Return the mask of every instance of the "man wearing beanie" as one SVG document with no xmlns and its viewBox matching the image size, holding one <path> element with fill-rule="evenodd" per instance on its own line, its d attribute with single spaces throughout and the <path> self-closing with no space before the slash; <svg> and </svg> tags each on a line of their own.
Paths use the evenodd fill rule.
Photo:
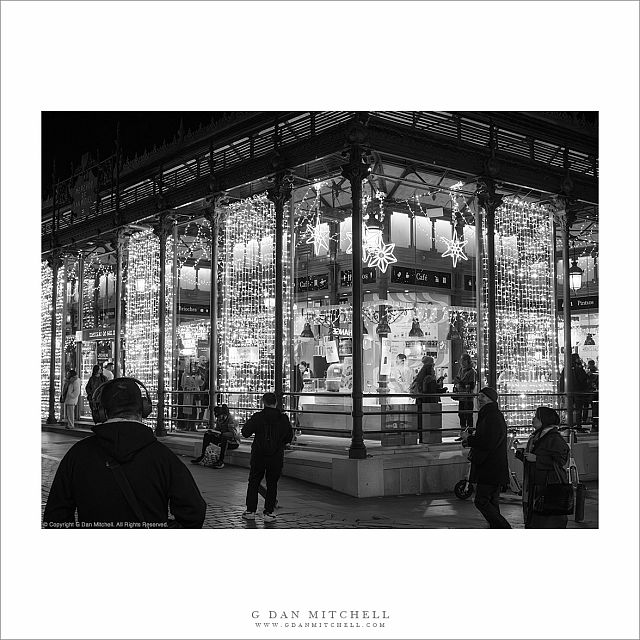
<svg viewBox="0 0 640 640">
<path fill-rule="evenodd" d="M 93 427 L 94 435 L 77 442 L 64 456 L 57 470 L 44 511 L 43 524 L 44 528 L 60 528 L 61 523 L 67 528 L 166 528 L 174 524 L 186 528 L 201 528 L 205 517 L 206 505 L 190 472 L 174 453 L 156 439 L 151 428 L 142 421 L 151 413 L 152 407 L 146 391 L 143 400 L 140 384 L 132 378 L 122 377 L 106 382 L 95 391 L 92 399 L 96 407 L 95 418 L 98 423 Z M 170 510 L 176 522 L 167 517 Z"/>
<path fill-rule="evenodd" d="M 471 462 L 470 482 L 476 483 L 474 504 L 489 524 L 489 528 L 512 528 L 500 512 L 499 501 L 501 487 L 509 483 L 509 476 L 507 454 L 507 427 L 504 417 L 497 404 L 498 396 L 496 390 L 490 387 L 483 387 L 478 394 L 477 401 L 479 410 L 475 433 L 464 432 L 462 445 L 471 448 L 469 458 Z"/>
</svg>

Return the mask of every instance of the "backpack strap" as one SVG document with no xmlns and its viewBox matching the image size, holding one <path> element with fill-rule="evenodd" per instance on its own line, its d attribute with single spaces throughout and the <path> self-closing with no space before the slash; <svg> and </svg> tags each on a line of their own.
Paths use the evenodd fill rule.
<svg viewBox="0 0 640 640">
<path fill-rule="evenodd" d="M 135 514 L 139 522 L 144 525 L 145 519 L 135 495 L 120 463 L 111 458 L 106 460 L 106 467 L 111 470 L 118 485 L 125 499 Z"/>
</svg>

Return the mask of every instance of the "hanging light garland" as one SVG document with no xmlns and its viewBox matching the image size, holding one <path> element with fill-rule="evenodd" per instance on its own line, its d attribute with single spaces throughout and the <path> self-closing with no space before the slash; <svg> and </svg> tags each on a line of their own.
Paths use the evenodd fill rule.
<svg viewBox="0 0 640 640">
<path fill-rule="evenodd" d="M 131 236 L 129 243 L 127 280 L 125 284 L 125 302 L 127 310 L 125 328 L 125 343 L 127 362 L 127 374 L 140 380 L 148 387 L 153 404 L 157 403 L 157 393 L 159 337 L 159 299 L 160 281 L 159 238 L 147 229 Z M 166 278 L 165 336 L 171 336 L 171 316 L 173 309 L 173 290 L 171 278 Z M 165 389 L 170 389 L 172 358 L 172 349 L 171 340 L 165 340 L 165 364 L 164 369 Z M 173 238 L 167 238 L 166 269 L 169 274 L 173 257 Z M 169 415 L 171 401 L 165 403 L 165 414 Z M 148 422 L 153 423 L 155 410 Z"/>
<path fill-rule="evenodd" d="M 51 351 L 51 318 L 53 311 L 53 271 L 44 260 L 41 264 L 41 393 L 41 419 L 46 419 L 49 414 L 49 394 Z M 60 405 L 57 400 L 61 393 L 61 374 L 63 365 L 62 358 L 62 313 L 64 289 L 64 285 L 61 268 L 58 275 L 56 298 L 56 325 L 55 356 L 55 400 L 54 413 L 59 416 Z"/>
<path fill-rule="evenodd" d="M 222 392 L 241 392 L 228 397 L 228 401 L 235 406 L 249 407 L 250 412 L 259 405 L 260 394 L 275 390 L 275 305 L 270 302 L 275 299 L 275 243 L 272 236 L 275 225 L 275 208 L 263 193 L 225 207 L 220 239 L 220 254 L 222 266 L 222 316 L 219 333 L 220 339 L 220 387 Z M 288 334 L 291 287 L 289 268 L 285 268 L 283 287 L 283 320 L 286 342 Z M 288 223 L 285 216 L 283 235 L 283 265 L 289 266 Z M 244 419 L 248 410 L 235 411 L 237 416 Z M 283 366 L 288 367 L 287 353 Z"/>
<path fill-rule="evenodd" d="M 535 397 L 534 393 L 554 393 L 556 389 L 557 373 L 556 359 L 557 345 L 554 327 L 553 247 L 552 220 L 549 212 L 545 207 L 516 198 L 510 198 L 495 213 L 496 243 L 495 259 L 496 339 L 498 392 L 504 394 L 519 394 L 519 397 L 505 396 L 503 407 L 521 410 L 505 414 L 510 425 L 530 428 L 531 410 L 540 404 L 549 404 L 550 398 L 545 396 Z M 487 313 L 488 269 L 485 232 L 483 236 L 484 247 L 481 273 L 483 286 L 485 365 L 488 357 L 488 322 Z"/>
</svg>

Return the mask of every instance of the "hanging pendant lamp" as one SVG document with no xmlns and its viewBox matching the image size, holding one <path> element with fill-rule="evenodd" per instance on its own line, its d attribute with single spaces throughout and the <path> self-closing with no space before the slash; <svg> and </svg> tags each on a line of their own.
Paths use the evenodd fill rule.
<svg viewBox="0 0 640 640">
<path fill-rule="evenodd" d="M 309 322 L 305 322 L 303 330 L 300 335 L 300 337 L 305 338 L 310 338 L 314 339 L 315 337 Z"/>
<path fill-rule="evenodd" d="M 380 336 L 385 336 L 391 333 L 391 329 L 387 320 L 386 314 L 380 320 L 376 328 L 376 334 Z"/>
<path fill-rule="evenodd" d="M 424 336 L 424 333 L 419 324 L 418 318 L 414 318 L 413 320 L 411 329 L 408 335 L 413 338 L 419 338 Z"/>
<path fill-rule="evenodd" d="M 461 340 L 461 337 L 455 325 L 451 324 L 450 325 L 449 330 L 447 335 L 446 340 Z"/>
</svg>

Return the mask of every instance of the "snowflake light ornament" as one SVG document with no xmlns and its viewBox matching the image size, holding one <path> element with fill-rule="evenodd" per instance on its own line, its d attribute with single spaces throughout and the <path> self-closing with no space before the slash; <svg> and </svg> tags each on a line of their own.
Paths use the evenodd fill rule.
<svg viewBox="0 0 640 640">
<path fill-rule="evenodd" d="M 368 267 L 378 267 L 382 273 L 385 273 L 389 264 L 398 262 L 394 254 L 395 242 L 387 245 L 380 241 L 380 244 L 373 248 L 369 246 L 368 253 Z"/>
<path fill-rule="evenodd" d="M 468 260 L 468 259 L 463 250 L 464 246 L 469 242 L 466 240 L 459 240 L 456 231 L 454 231 L 454 238 L 450 240 L 441 236 L 441 238 L 447 245 L 447 250 L 442 254 L 442 258 L 450 256 L 452 259 L 453 267 L 456 267 L 458 259 Z"/>
<path fill-rule="evenodd" d="M 318 216 L 314 225 L 308 224 L 305 229 L 304 233 L 304 237 L 306 237 L 306 244 L 313 244 L 316 255 L 322 248 L 329 250 L 329 243 L 328 245 L 329 236 L 328 231 L 322 228 L 322 226 Z"/>
</svg>

